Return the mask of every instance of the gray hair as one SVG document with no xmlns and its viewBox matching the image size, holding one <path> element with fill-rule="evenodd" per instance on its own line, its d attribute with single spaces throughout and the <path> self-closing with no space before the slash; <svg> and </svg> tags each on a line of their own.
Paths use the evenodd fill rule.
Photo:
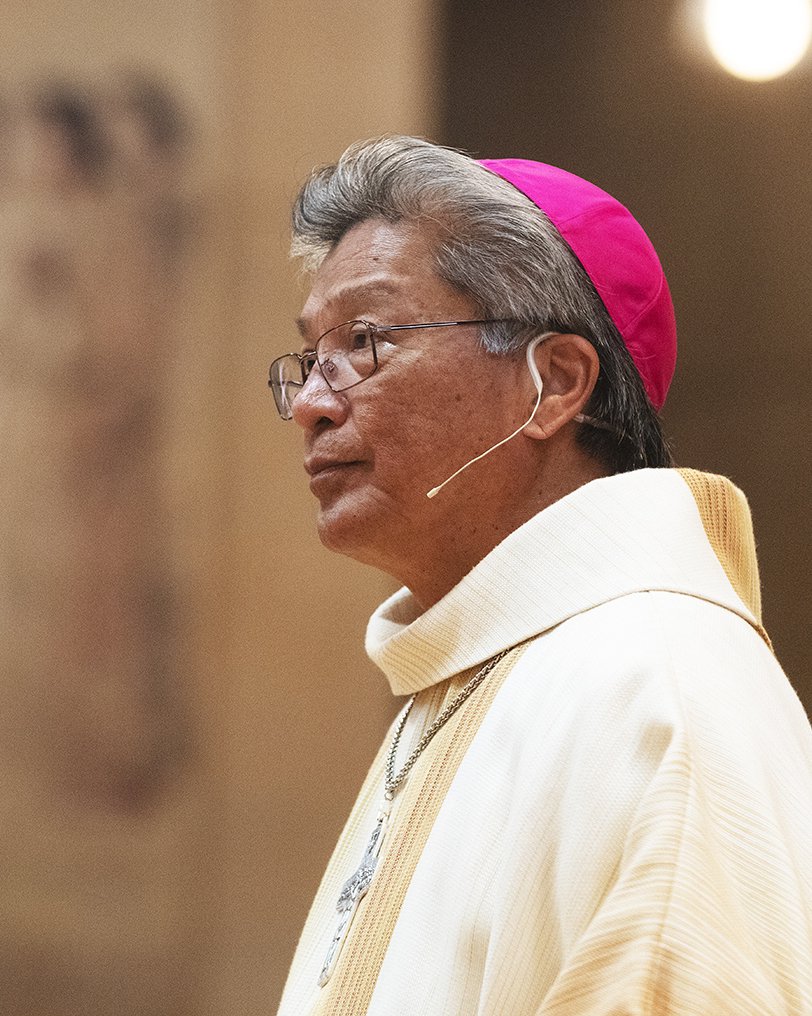
<svg viewBox="0 0 812 1016">
<path fill-rule="evenodd" d="M 313 271 L 353 226 L 376 217 L 392 223 L 425 221 L 437 235 L 434 252 L 438 277 L 475 299 L 485 317 L 507 319 L 507 323 L 490 323 L 481 329 L 481 345 L 491 353 L 511 354 L 522 348 L 540 331 L 575 333 L 589 339 L 599 355 L 599 378 L 585 411 L 595 422 L 579 428 L 578 443 L 612 472 L 674 464 L 658 419 L 623 341 L 586 272 L 547 216 L 520 191 L 460 152 L 413 137 L 392 136 L 353 144 L 335 164 L 314 170 L 297 197 L 292 214 L 293 234 L 292 255 L 303 258 L 305 268 Z"/>
</svg>

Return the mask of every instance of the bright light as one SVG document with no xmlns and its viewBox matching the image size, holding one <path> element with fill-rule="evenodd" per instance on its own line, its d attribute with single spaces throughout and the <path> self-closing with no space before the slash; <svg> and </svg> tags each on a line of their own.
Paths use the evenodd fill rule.
<svg viewBox="0 0 812 1016">
<path fill-rule="evenodd" d="M 704 16 L 706 34 L 712 53 L 723 67 L 736 76 L 751 80 L 762 81 L 777 77 L 787 72 L 799 62 L 809 45 L 812 34 L 812 0 L 706 0 Z"/>
</svg>

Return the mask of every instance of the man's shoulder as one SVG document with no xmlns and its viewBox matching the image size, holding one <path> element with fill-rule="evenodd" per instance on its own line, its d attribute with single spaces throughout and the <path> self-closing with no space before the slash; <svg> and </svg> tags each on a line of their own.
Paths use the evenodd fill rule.
<svg viewBox="0 0 812 1016">
<path fill-rule="evenodd" d="M 774 771 L 812 773 L 812 732 L 800 701 L 767 644 L 747 621 L 735 613 L 695 597 L 659 591 L 626 595 L 573 617 L 530 642 L 497 695 L 482 731 L 494 751 L 507 752 L 528 786 L 544 792 L 554 771 L 566 784 L 576 771 L 600 788 L 618 772 L 629 773 L 642 787 L 671 750 L 696 773 L 734 772 L 747 765 L 763 773 Z"/>
<path fill-rule="evenodd" d="M 644 705 L 679 726 L 701 715 L 761 714 L 766 706 L 787 716 L 792 723 L 806 722 L 802 707 L 770 647 L 758 630 L 740 614 L 698 597 L 658 590 L 625 595 L 578 614 L 530 642 L 508 685 L 507 699 L 511 683 L 525 708 L 532 708 L 531 699 L 541 707 L 550 697 L 567 712 L 582 716 L 596 712 L 614 717 Z"/>
</svg>

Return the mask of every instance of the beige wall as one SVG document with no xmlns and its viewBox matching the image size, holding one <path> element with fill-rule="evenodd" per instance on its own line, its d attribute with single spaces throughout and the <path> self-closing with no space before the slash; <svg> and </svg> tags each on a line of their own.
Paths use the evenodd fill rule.
<svg viewBox="0 0 812 1016">
<path fill-rule="evenodd" d="M 194 252 L 166 323 L 170 358 L 157 385 L 165 420 L 154 456 L 155 509 L 138 524 L 169 545 L 180 609 L 173 650 L 173 691 L 184 701 L 186 764 L 168 791 L 135 817 L 52 794 L 48 809 L 22 807 L 43 780 L 21 766 L 20 786 L 0 786 L 0 806 L 17 821 L 0 832 L 19 887 L 13 915 L 0 924 L 0 953 L 11 1003 L 22 1013 L 272 1013 L 313 888 L 392 707 L 388 693 L 360 649 L 365 619 L 391 586 L 377 575 L 324 553 L 313 536 L 313 506 L 302 477 L 298 435 L 276 419 L 265 382 L 268 360 L 293 344 L 291 325 L 304 293 L 286 254 L 288 208 L 298 183 L 312 165 L 335 157 L 352 139 L 386 131 L 431 132 L 433 33 L 429 1 L 273 4 L 214 0 L 139 0 L 121 6 L 94 0 L 7 4 L 1 17 L 4 54 L 0 92 L 16 96 L 55 76 L 103 91 L 116 67 L 137 66 L 160 74 L 193 114 L 197 127 L 184 179 L 198 219 Z M 34 424 L 23 412 L 7 423 L 4 466 Z M 11 681 L 0 687 L 0 695 L 25 700 L 30 691 Z M 58 634 L 52 623 L 41 637 L 54 646 Z M 82 501 L 70 505 L 69 515 L 88 516 Z M 98 479 L 90 468 L 83 480 L 91 491 Z M 78 421 L 68 413 L 63 426 L 71 434 Z M 150 736 L 161 736 L 158 716 Z"/>
</svg>

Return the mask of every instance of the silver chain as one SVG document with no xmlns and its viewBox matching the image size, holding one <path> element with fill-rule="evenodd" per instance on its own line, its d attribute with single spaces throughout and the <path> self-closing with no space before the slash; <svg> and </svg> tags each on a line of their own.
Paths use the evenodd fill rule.
<svg viewBox="0 0 812 1016">
<path fill-rule="evenodd" d="M 392 800 L 395 792 L 403 782 L 418 758 L 436 734 L 464 703 L 494 668 L 512 649 L 506 649 L 490 660 L 469 680 L 457 695 L 439 715 L 425 732 L 397 775 L 394 772 L 396 755 L 402 733 L 409 715 L 416 699 L 416 695 L 412 696 L 405 708 L 397 725 L 386 761 L 384 786 L 386 800 Z"/>
</svg>

